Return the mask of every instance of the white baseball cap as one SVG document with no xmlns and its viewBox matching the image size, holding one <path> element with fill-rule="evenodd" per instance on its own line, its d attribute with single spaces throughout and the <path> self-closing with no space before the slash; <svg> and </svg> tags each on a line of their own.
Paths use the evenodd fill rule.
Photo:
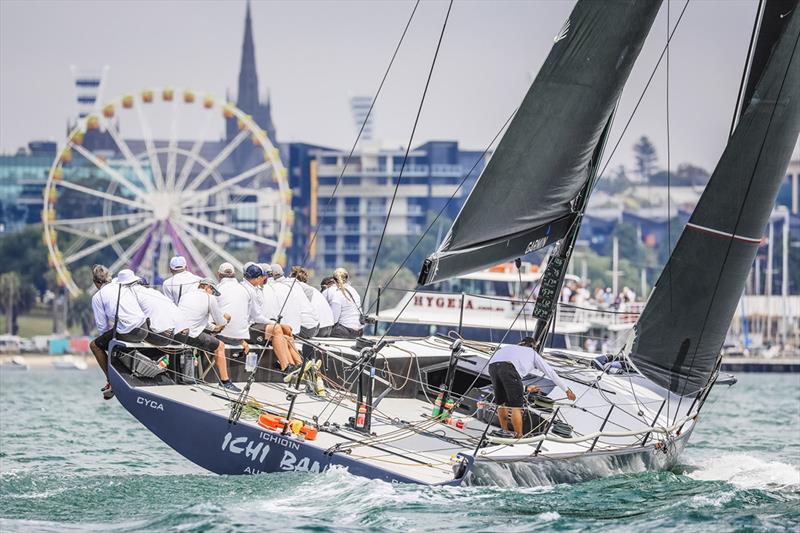
<svg viewBox="0 0 800 533">
<path fill-rule="evenodd" d="M 170 259 L 169 266 L 170 269 L 175 270 L 186 268 L 187 264 L 185 257 L 177 255 L 179 256 L 174 256 Z"/>
<path fill-rule="evenodd" d="M 139 277 L 135 275 L 133 271 L 129 269 L 124 269 L 118 272 L 117 278 L 117 282 L 121 285 L 129 285 L 140 281 Z"/>
<path fill-rule="evenodd" d="M 230 263 L 229 262 L 225 262 L 219 265 L 218 272 L 220 274 L 231 275 L 235 275 L 235 270 L 234 266 Z"/>
</svg>

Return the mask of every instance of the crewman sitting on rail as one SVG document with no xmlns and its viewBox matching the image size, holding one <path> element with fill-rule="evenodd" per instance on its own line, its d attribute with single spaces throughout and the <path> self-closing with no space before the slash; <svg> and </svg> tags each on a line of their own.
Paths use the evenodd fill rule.
<svg viewBox="0 0 800 533">
<path fill-rule="evenodd" d="M 345 269 L 340 267 L 334 271 L 333 276 L 335 284 L 326 289 L 323 293 L 330 305 L 334 320 L 331 336 L 342 338 L 358 338 L 363 332 L 363 327 L 361 321 L 361 299 L 358 293 L 349 283 L 349 274 Z"/>
<path fill-rule="evenodd" d="M 132 285 L 136 298 L 147 317 L 149 333 L 144 341 L 155 346 L 166 346 L 173 342 L 176 326 L 180 319 L 180 309 L 167 296 L 152 288 L 144 286 L 143 281 L 140 277 L 137 282 Z"/>
<path fill-rule="evenodd" d="M 500 425 L 504 432 L 508 432 L 508 409 L 511 408 L 511 415 L 512 425 L 517 438 L 523 438 L 523 423 L 522 410 L 525 392 L 523 386 L 522 379 L 536 369 L 540 371 L 557 386 L 566 392 L 569 401 L 576 401 L 576 396 L 563 380 L 541 356 L 538 352 L 533 349 L 534 341 L 533 337 L 525 337 L 516 345 L 510 345 L 502 347 L 493 354 L 490 360 L 489 369 Z M 528 392 L 538 392 L 539 388 L 534 385 L 528 386 Z"/>
<path fill-rule="evenodd" d="M 96 327 L 100 335 L 90 343 L 90 349 L 108 380 L 108 361 L 107 352 L 110 341 L 114 338 L 129 342 L 142 342 L 148 334 L 147 318 L 130 286 L 139 279 L 129 270 L 122 270 L 114 282 L 108 269 L 102 265 L 95 265 L 92 269 L 92 279 L 97 291 L 92 298 L 92 305 Z M 111 385 L 108 381 L 101 391 L 105 400 L 111 399 L 114 395 Z"/>
<path fill-rule="evenodd" d="M 223 387 L 235 392 L 240 391 L 229 379 L 225 354 L 225 343 L 212 335 L 222 331 L 231 320 L 231 316 L 221 311 L 217 298 L 220 294 L 217 288 L 216 282 L 210 279 L 202 279 L 198 284 L 198 290 L 192 290 L 182 296 L 179 306 L 181 319 L 176 328 L 179 332 L 174 338 L 179 342 L 198 349 L 208 354 L 214 354 L 215 363 L 220 380 Z"/>
<path fill-rule="evenodd" d="M 282 308 L 282 324 L 289 325 L 293 335 L 309 339 L 309 333 L 313 334 L 319 323 L 312 306 L 302 290 L 293 279 L 285 278 L 282 266 L 274 263 L 270 268 L 272 279 L 271 285 L 274 289 Z"/>
<path fill-rule="evenodd" d="M 249 309 L 248 316 L 249 320 L 250 342 L 257 345 L 264 345 L 271 342 L 280 370 L 290 372 L 298 368 L 301 362 L 299 355 L 296 359 L 288 345 L 289 341 L 282 328 L 269 317 L 277 315 L 279 309 L 277 298 L 272 287 L 266 285 L 266 277 L 258 264 L 250 263 L 244 271 L 244 279 L 241 283 L 247 292 L 249 299 Z"/>
<path fill-rule="evenodd" d="M 297 280 L 315 311 L 319 321 L 318 329 L 315 336 L 318 337 L 329 337 L 334 323 L 333 314 L 329 304 L 321 292 L 314 287 L 308 284 L 309 275 L 306 269 L 295 265 L 292 269 L 291 276 Z"/>
<path fill-rule="evenodd" d="M 197 290 L 197 285 L 201 278 L 187 270 L 187 262 L 184 256 L 175 256 L 170 259 L 169 268 L 172 276 L 163 281 L 162 291 L 173 303 L 178 304 L 183 294 L 191 290 Z"/>
<path fill-rule="evenodd" d="M 218 267 L 217 276 L 219 280 L 218 289 L 220 293 L 218 300 L 221 310 L 232 317 L 230 323 L 225 327 L 224 335 L 218 334 L 218 338 L 227 344 L 234 345 L 241 345 L 243 354 L 249 353 L 249 346 L 248 342 L 250 338 L 249 325 L 249 297 L 246 289 L 239 284 L 235 276 L 235 268 L 231 263 L 225 262 Z"/>
</svg>

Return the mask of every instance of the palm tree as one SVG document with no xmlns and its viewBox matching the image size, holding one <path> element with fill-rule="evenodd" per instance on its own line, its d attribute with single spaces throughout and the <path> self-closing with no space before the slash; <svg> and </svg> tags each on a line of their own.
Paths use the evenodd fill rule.
<svg viewBox="0 0 800 533">
<path fill-rule="evenodd" d="M 15 272 L 8 272 L 0 275 L 0 306 L 6 314 L 7 334 L 13 334 L 14 316 L 15 308 L 21 301 L 21 281 L 19 275 Z"/>
</svg>

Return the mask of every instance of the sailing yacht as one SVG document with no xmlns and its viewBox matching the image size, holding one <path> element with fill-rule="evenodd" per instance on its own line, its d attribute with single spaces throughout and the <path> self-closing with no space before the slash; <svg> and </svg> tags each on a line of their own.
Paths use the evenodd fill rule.
<svg viewBox="0 0 800 533">
<path fill-rule="evenodd" d="M 393 482 L 445 485 L 468 483 L 538 484 L 580 480 L 619 472 L 671 468 L 697 426 L 701 410 L 718 375 L 720 350 L 800 128 L 800 15 L 796 2 L 768 0 L 763 9 L 733 133 L 697 206 L 624 347 L 599 366 L 592 355 L 547 346 L 560 289 L 609 134 L 614 111 L 629 74 L 660 7 L 659 1 L 610 0 L 606 2 L 580 0 L 555 38 L 552 50 L 484 171 L 441 245 L 426 261 L 419 278 L 420 287 L 510 261 L 550 245 L 551 253 L 532 312 L 534 337 L 545 358 L 578 397 L 574 402 L 561 397 L 551 380 L 533 373 L 522 380 L 542 389 L 525 410 L 526 433 L 521 439 L 493 436 L 495 407 L 486 368 L 499 344 L 442 336 L 418 338 L 384 336 L 359 339 L 313 339 L 307 344 L 320 362 L 288 383 L 271 369 L 271 351 L 259 347 L 260 367 L 252 372 L 233 359 L 231 373 L 240 376 L 240 395 L 217 386 L 211 364 L 193 365 L 191 357 L 175 355 L 166 370 L 155 363 L 163 354 L 151 346 L 112 341 L 109 377 L 119 402 L 148 429 L 189 460 L 219 475 L 296 471 L 317 472 L 339 466 L 356 475 Z M 327 391 L 313 385 L 324 380 Z"/>
</svg>

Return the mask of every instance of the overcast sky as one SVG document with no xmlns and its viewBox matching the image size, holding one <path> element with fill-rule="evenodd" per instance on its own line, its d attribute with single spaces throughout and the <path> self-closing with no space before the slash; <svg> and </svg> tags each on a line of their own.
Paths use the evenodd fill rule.
<svg viewBox="0 0 800 533">
<path fill-rule="evenodd" d="M 0 0 L 0 150 L 12 152 L 32 139 L 63 140 L 66 120 L 75 112 L 70 64 L 89 69 L 108 65 L 107 97 L 152 87 L 190 87 L 224 96 L 226 90 L 235 91 L 243 32 L 245 1 L 86 1 Z M 302 141 L 337 147 L 349 147 L 355 135 L 347 96 L 374 93 L 414 2 L 252 2 L 259 84 L 270 91 L 279 142 Z M 550 49 L 554 38 L 573 6 L 573 1 L 459 1 L 454 4 L 414 144 L 433 139 L 456 139 L 467 149 L 483 149 L 520 101 Z M 670 52 L 671 166 L 687 161 L 712 169 L 725 145 L 757 2 L 748 0 L 692 0 L 678 29 Z M 444 1 L 423 0 L 375 110 L 376 135 L 399 145 L 407 141 L 447 7 Z M 663 167 L 666 160 L 665 70 L 662 65 L 613 163 L 631 165 L 630 146 L 644 133 L 654 140 Z M 611 142 L 615 142 L 663 47 L 667 30 L 665 2 L 625 90 Z M 684 2 L 675 0 L 669 4 L 673 25 Z"/>
</svg>

